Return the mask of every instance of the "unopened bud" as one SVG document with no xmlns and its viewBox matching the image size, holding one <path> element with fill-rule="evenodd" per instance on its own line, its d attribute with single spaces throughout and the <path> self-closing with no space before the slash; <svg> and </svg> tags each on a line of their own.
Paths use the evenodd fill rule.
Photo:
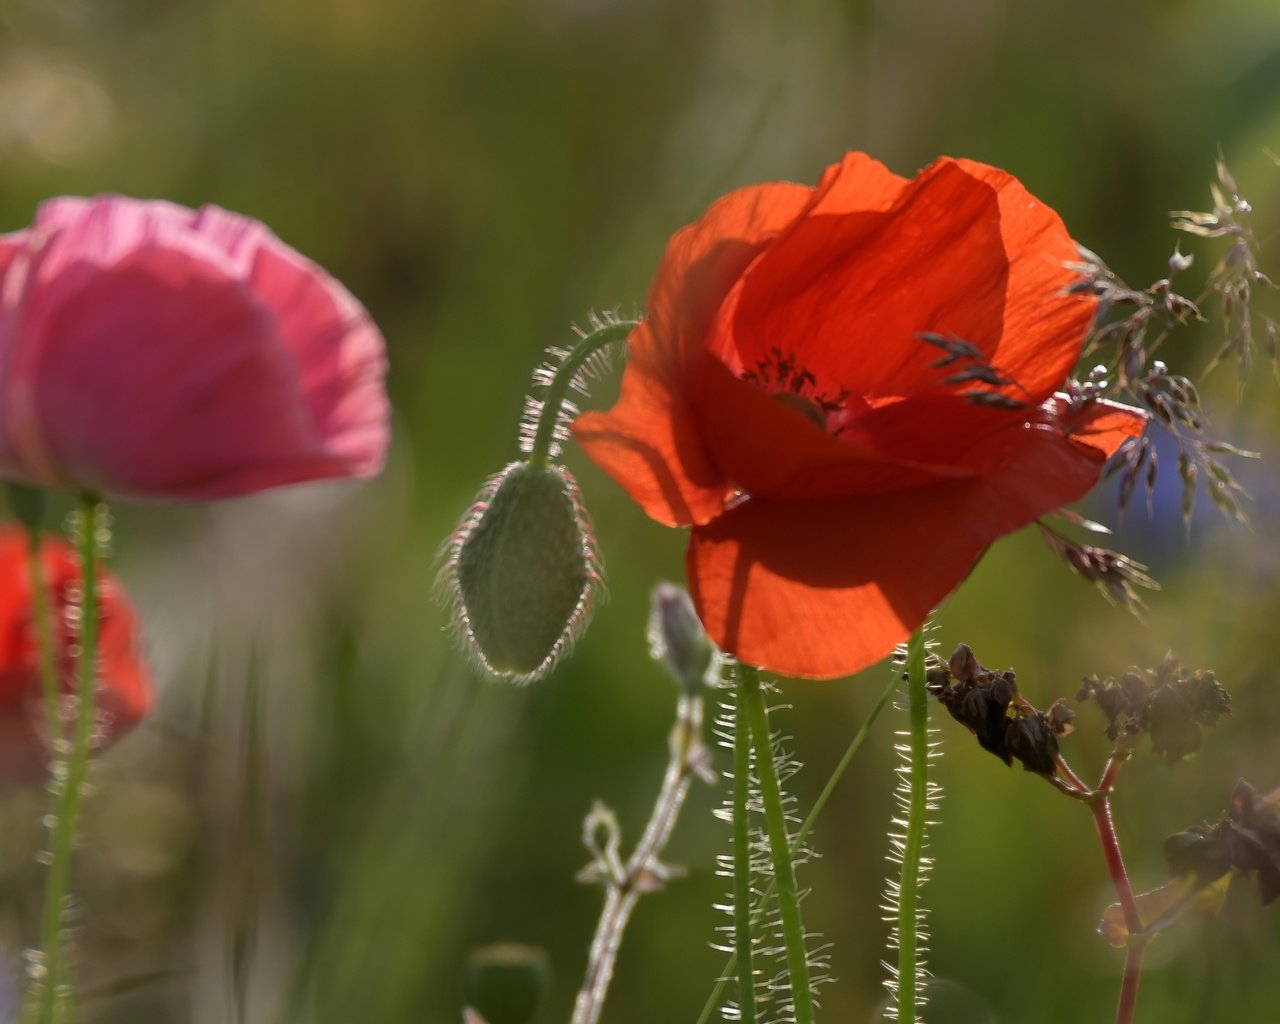
<svg viewBox="0 0 1280 1024">
<path fill-rule="evenodd" d="M 537 467 L 517 461 L 489 481 L 447 545 L 447 561 L 441 576 L 453 602 L 456 628 L 484 669 L 494 675 L 525 683 L 545 676 L 585 629 L 601 579 L 601 569 L 588 519 L 572 476 L 560 466 Z"/>
<path fill-rule="evenodd" d="M 503 943 L 475 950 L 469 955 L 465 983 L 465 996 L 469 1009 L 480 1016 L 487 1024 L 527 1024 L 534 1019 L 549 984 L 550 973 L 546 953 L 539 948 L 515 944 Z"/>
<path fill-rule="evenodd" d="M 651 612 L 648 630 L 651 657 L 661 662 L 687 693 L 695 693 L 701 688 L 715 660 L 716 649 L 707 636 L 686 590 L 671 583 L 660 583 L 653 590 L 651 596 Z"/>
</svg>

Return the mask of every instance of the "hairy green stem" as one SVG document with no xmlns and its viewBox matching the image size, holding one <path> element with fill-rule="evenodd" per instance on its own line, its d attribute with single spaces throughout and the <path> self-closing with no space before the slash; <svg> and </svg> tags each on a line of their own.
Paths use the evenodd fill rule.
<svg viewBox="0 0 1280 1024">
<path fill-rule="evenodd" d="M 798 891 L 780 785 L 776 771 L 767 710 L 757 668 L 740 664 L 737 669 L 738 691 L 738 715 L 748 715 L 755 754 L 755 766 L 764 812 L 765 824 L 775 876 L 793 1005 L 793 1024 L 814 1024 L 814 1012 L 804 931 L 800 912 Z"/>
<path fill-rule="evenodd" d="M 751 726 L 739 696 L 735 717 L 733 796 L 733 890 L 736 974 L 738 982 L 739 1019 L 742 1024 L 755 1024 L 756 1012 L 753 945 L 753 910 L 752 903 L 750 822 L 748 816 L 750 781 Z M 742 671 L 739 665 L 734 671 Z"/>
<path fill-rule="evenodd" d="M 791 853 L 794 859 L 813 828 L 818 818 L 869 732 L 898 685 L 898 675 L 894 673 L 870 712 L 850 741 L 839 761 L 828 778 L 812 808 L 792 840 Z M 695 1024 L 707 1024 L 719 1003 L 729 977 L 734 974 L 738 961 L 737 953 L 731 953 L 719 979 L 713 988 Z M 775 882 L 771 880 L 758 897 L 752 909 L 753 922 L 758 917 L 775 890 Z"/>
<path fill-rule="evenodd" d="M 576 374 L 590 358 L 611 344 L 624 338 L 638 325 L 639 321 L 617 320 L 603 325 L 589 333 L 578 342 L 558 366 L 544 397 L 536 431 L 528 459 L 530 465 L 543 468 L 548 464 L 561 409 Z"/>
<path fill-rule="evenodd" d="M 51 758 L 60 756 L 63 740 L 63 731 L 60 708 L 59 690 L 48 587 L 41 552 L 42 539 L 38 527 L 29 527 L 27 533 L 28 537 L 29 573 L 37 640 L 38 660 L 43 698 L 46 715 Z"/>
<path fill-rule="evenodd" d="M 924 627 L 912 633 L 907 652 L 907 687 L 910 739 L 909 763 L 910 767 L 907 827 L 904 839 L 898 898 L 898 948 L 896 1018 L 898 1024 L 915 1024 L 917 1003 L 918 898 L 928 798 L 928 696 L 926 688 Z"/>
<path fill-rule="evenodd" d="M 69 891 L 73 846 L 86 777 L 90 761 L 96 710 L 98 607 L 97 549 L 100 505 L 95 497 L 86 494 L 81 497 L 79 551 L 82 580 L 79 608 L 79 677 L 71 751 L 65 764 L 58 759 L 54 779 L 56 805 L 50 840 L 42 926 L 42 969 L 33 975 L 33 988 L 39 988 L 39 1024 L 55 1024 L 70 986 L 66 979 L 64 920 Z"/>
</svg>

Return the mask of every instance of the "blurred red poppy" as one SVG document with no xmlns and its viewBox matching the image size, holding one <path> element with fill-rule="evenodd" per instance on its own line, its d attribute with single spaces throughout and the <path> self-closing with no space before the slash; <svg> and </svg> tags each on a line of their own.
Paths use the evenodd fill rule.
<svg viewBox="0 0 1280 1024">
<path fill-rule="evenodd" d="M 299 481 L 375 474 L 383 464 L 388 435 L 384 341 L 366 312 L 345 288 L 254 220 L 209 205 L 196 212 L 167 202 L 103 196 L 91 199 L 59 198 L 42 204 L 32 228 L 0 237 L 0 475 L 47 487 L 75 486 L 108 496 L 161 501 L 194 501 L 238 495 Z"/>
<path fill-rule="evenodd" d="M 48 769 L 50 753 L 47 720 L 44 706 L 26 531 L 13 526 L 0 526 L 0 787 L 39 779 Z M 98 643 L 98 737 L 101 745 L 107 745 L 138 723 L 152 705 L 152 680 L 138 645 L 137 616 L 114 577 L 102 571 L 99 590 L 101 612 Z M 67 613 L 81 578 L 74 550 L 58 538 L 48 538 L 42 542 L 41 557 L 55 637 L 57 667 L 61 692 L 72 693 L 77 685 L 78 665 L 72 649 L 74 638 Z"/>
<path fill-rule="evenodd" d="M 861 153 L 829 168 L 816 188 L 774 182 L 731 192 L 671 239 L 652 286 L 647 318 L 631 335 L 619 401 L 610 411 L 580 416 L 573 435 L 656 521 L 693 528 L 686 562 L 691 594 L 712 639 L 743 661 L 785 674 L 821 678 L 849 674 L 888 654 L 961 582 L 990 542 L 1083 495 L 1097 482 L 1105 459 L 1146 423 L 1141 412 L 1099 401 L 1072 404 L 1056 392 L 1074 368 L 1095 309 L 1092 301 L 1067 294 L 1075 249 L 1059 217 L 1004 171 L 968 161 L 941 159 L 908 181 Z M 948 352 L 924 343 L 923 332 L 968 343 L 970 356 L 940 367 Z"/>
</svg>

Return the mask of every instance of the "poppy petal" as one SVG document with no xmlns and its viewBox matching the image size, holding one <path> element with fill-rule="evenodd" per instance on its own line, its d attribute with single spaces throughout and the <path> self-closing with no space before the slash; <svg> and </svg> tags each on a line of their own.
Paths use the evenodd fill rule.
<svg viewBox="0 0 1280 1024">
<path fill-rule="evenodd" d="M 741 189 L 715 202 L 698 221 L 677 233 L 668 244 L 651 292 L 647 319 L 629 336 L 627 361 L 618 402 L 606 413 L 586 413 L 575 421 L 572 433 L 590 457 L 621 484 L 652 518 L 671 526 L 705 522 L 720 512 L 731 485 L 707 457 L 688 393 L 705 363 L 704 333 L 726 292 L 752 259 L 794 221 L 812 200 L 814 189 L 781 183 Z"/>
<path fill-rule="evenodd" d="M 312 479 L 372 475 L 380 469 L 388 442 L 389 411 L 382 384 L 386 369 L 381 336 L 355 298 L 320 268 L 288 247 L 257 221 L 210 206 L 197 211 L 166 202 L 104 196 L 89 199 L 65 197 L 43 203 L 31 230 L 0 238 L 0 472 L 50 486 L 77 485 L 122 498 L 205 501 Z"/>
<path fill-rule="evenodd" d="M 991 541 L 1083 496 L 1097 481 L 1106 452 L 1049 429 L 1030 427 L 1019 432 L 1004 469 L 992 476 L 934 483 L 912 489 L 810 502 L 788 502 L 753 499 L 731 509 L 710 524 L 693 529 L 686 561 L 691 595 L 712 640 L 742 661 L 784 674 L 812 678 L 831 678 L 856 672 L 892 652 L 964 578 Z M 1125 431 L 1117 420 L 1104 432 L 1108 444 Z M 1135 414 L 1123 422 L 1129 429 L 1138 427 L 1142 418 Z M 1099 412 L 1100 425 L 1113 410 Z"/>
<path fill-rule="evenodd" d="M 928 468 L 879 453 L 873 437 L 856 428 L 835 438 L 799 411 L 735 377 L 718 361 L 704 372 L 698 410 L 702 437 L 713 462 L 737 488 L 753 496 L 790 500 L 817 500 L 830 497 L 911 487 L 940 478 L 966 475 L 964 470 L 940 464 Z M 930 421 L 936 433 L 937 420 Z"/>
<path fill-rule="evenodd" d="M 381 471 L 389 443 L 390 408 L 383 383 L 387 370 L 383 337 L 366 311 L 349 291 L 317 265 L 282 244 L 276 237 L 260 225 L 260 237 L 248 279 L 257 296 L 273 313 L 279 337 L 292 353 L 301 376 L 301 389 L 316 436 L 324 439 L 325 452 L 347 466 L 343 473 L 367 478 Z"/>
<path fill-rule="evenodd" d="M 277 338 L 265 309 L 251 300 L 242 285 L 203 261 L 178 259 L 171 250 L 146 247 L 114 265 L 111 274 L 92 277 L 46 316 L 40 344 L 21 354 L 18 369 L 4 385 L 15 414 L 31 409 L 31 423 L 10 419 L 9 434 L 25 440 L 23 470 L 38 482 L 56 487 L 69 482 L 125 497 L 177 494 L 190 501 L 248 493 L 264 487 L 336 474 L 342 461 L 322 449 L 301 411 L 295 363 Z"/>
<path fill-rule="evenodd" d="M 939 353 L 918 338 L 925 331 L 965 338 L 1022 387 L 1017 397 L 1042 402 L 1073 368 L 1094 309 L 1093 303 L 1063 293 L 1075 276 L 1064 264 L 1077 254 L 1057 214 L 1037 201 L 1010 175 L 972 162 L 943 159 L 930 166 L 908 185 L 891 208 L 827 214 L 821 200 L 796 227 L 774 245 L 742 276 L 716 325 L 719 350 L 731 347 L 747 366 L 777 348 L 793 355 L 827 387 L 837 384 L 859 395 L 910 396 L 936 387 L 948 371 L 930 366 Z"/>
</svg>

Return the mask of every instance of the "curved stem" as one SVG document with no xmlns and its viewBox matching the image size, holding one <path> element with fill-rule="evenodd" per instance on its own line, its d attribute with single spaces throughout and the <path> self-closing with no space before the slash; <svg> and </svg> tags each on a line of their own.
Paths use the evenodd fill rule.
<svg viewBox="0 0 1280 1024">
<path fill-rule="evenodd" d="M 898 1024 L 915 1024 L 917 1002 L 918 898 L 928 796 L 928 708 L 927 703 L 924 636 L 922 627 L 910 637 L 907 654 L 907 688 L 910 736 L 908 816 L 903 846 L 898 901 L 898 947 L 896 1017 Z"/>
<path fill-rule="evenodd" d="M 56 806 L 50 842 L 42 927 L 43 970 L 33 979 L 39 991 L 39 1024 L 54 1024 L 66 994 L 64 951 L 64 912 L 69 893 L 73 845 L 87 771 L 89 766 L 96 709 L 97 636 L 99 615 L 98 600 L 97 554 L 100 505 L 95 497 L 83 494 L 80 505 L 80 534 L 78 541 L 82 591 L 79 612 L 79 674 L 75 720 L 69 759 L 55 770 Z"/>
<path fill-rule="evenodd" d="M 767 711 L 757 669 L 751 666 L 738 664 L 738 715 L 748 715 L 756 758 L 755 765 L 764 812 L 766 830 L 775 874 L 783 935 L 785 944 L 793 1007 L 793 1024 L 814 1024 L 814 1012 L 804 931 L 800 913 L 798 891 L 780 786 L 775 767 L 772 740 Z"/>
<path fill-rule="evenodd" d="M 605 324 L 583 337 L 570 351 L 557 368 L 545 395 L 528 461 L 534 467 L 545 467 L 548 463 L 561 409 L 576 374 L 590 358 L 611 344 L 624 338 L 638 325 L 639 321 L 621 320 Z"/>
<path fill-rule="evenodd" d="M 743 1024 L 755 1024 L 756 1012 L 753 945 L 753 925 L 754 909 L 752 905 L 750 824 L 748 814 L 750 782 L 751 727 L 739 694 L 735 717 L 733 797 L 733 874 L 736 977 L 738 982 L 739 1021 Z"/>
</svg>

